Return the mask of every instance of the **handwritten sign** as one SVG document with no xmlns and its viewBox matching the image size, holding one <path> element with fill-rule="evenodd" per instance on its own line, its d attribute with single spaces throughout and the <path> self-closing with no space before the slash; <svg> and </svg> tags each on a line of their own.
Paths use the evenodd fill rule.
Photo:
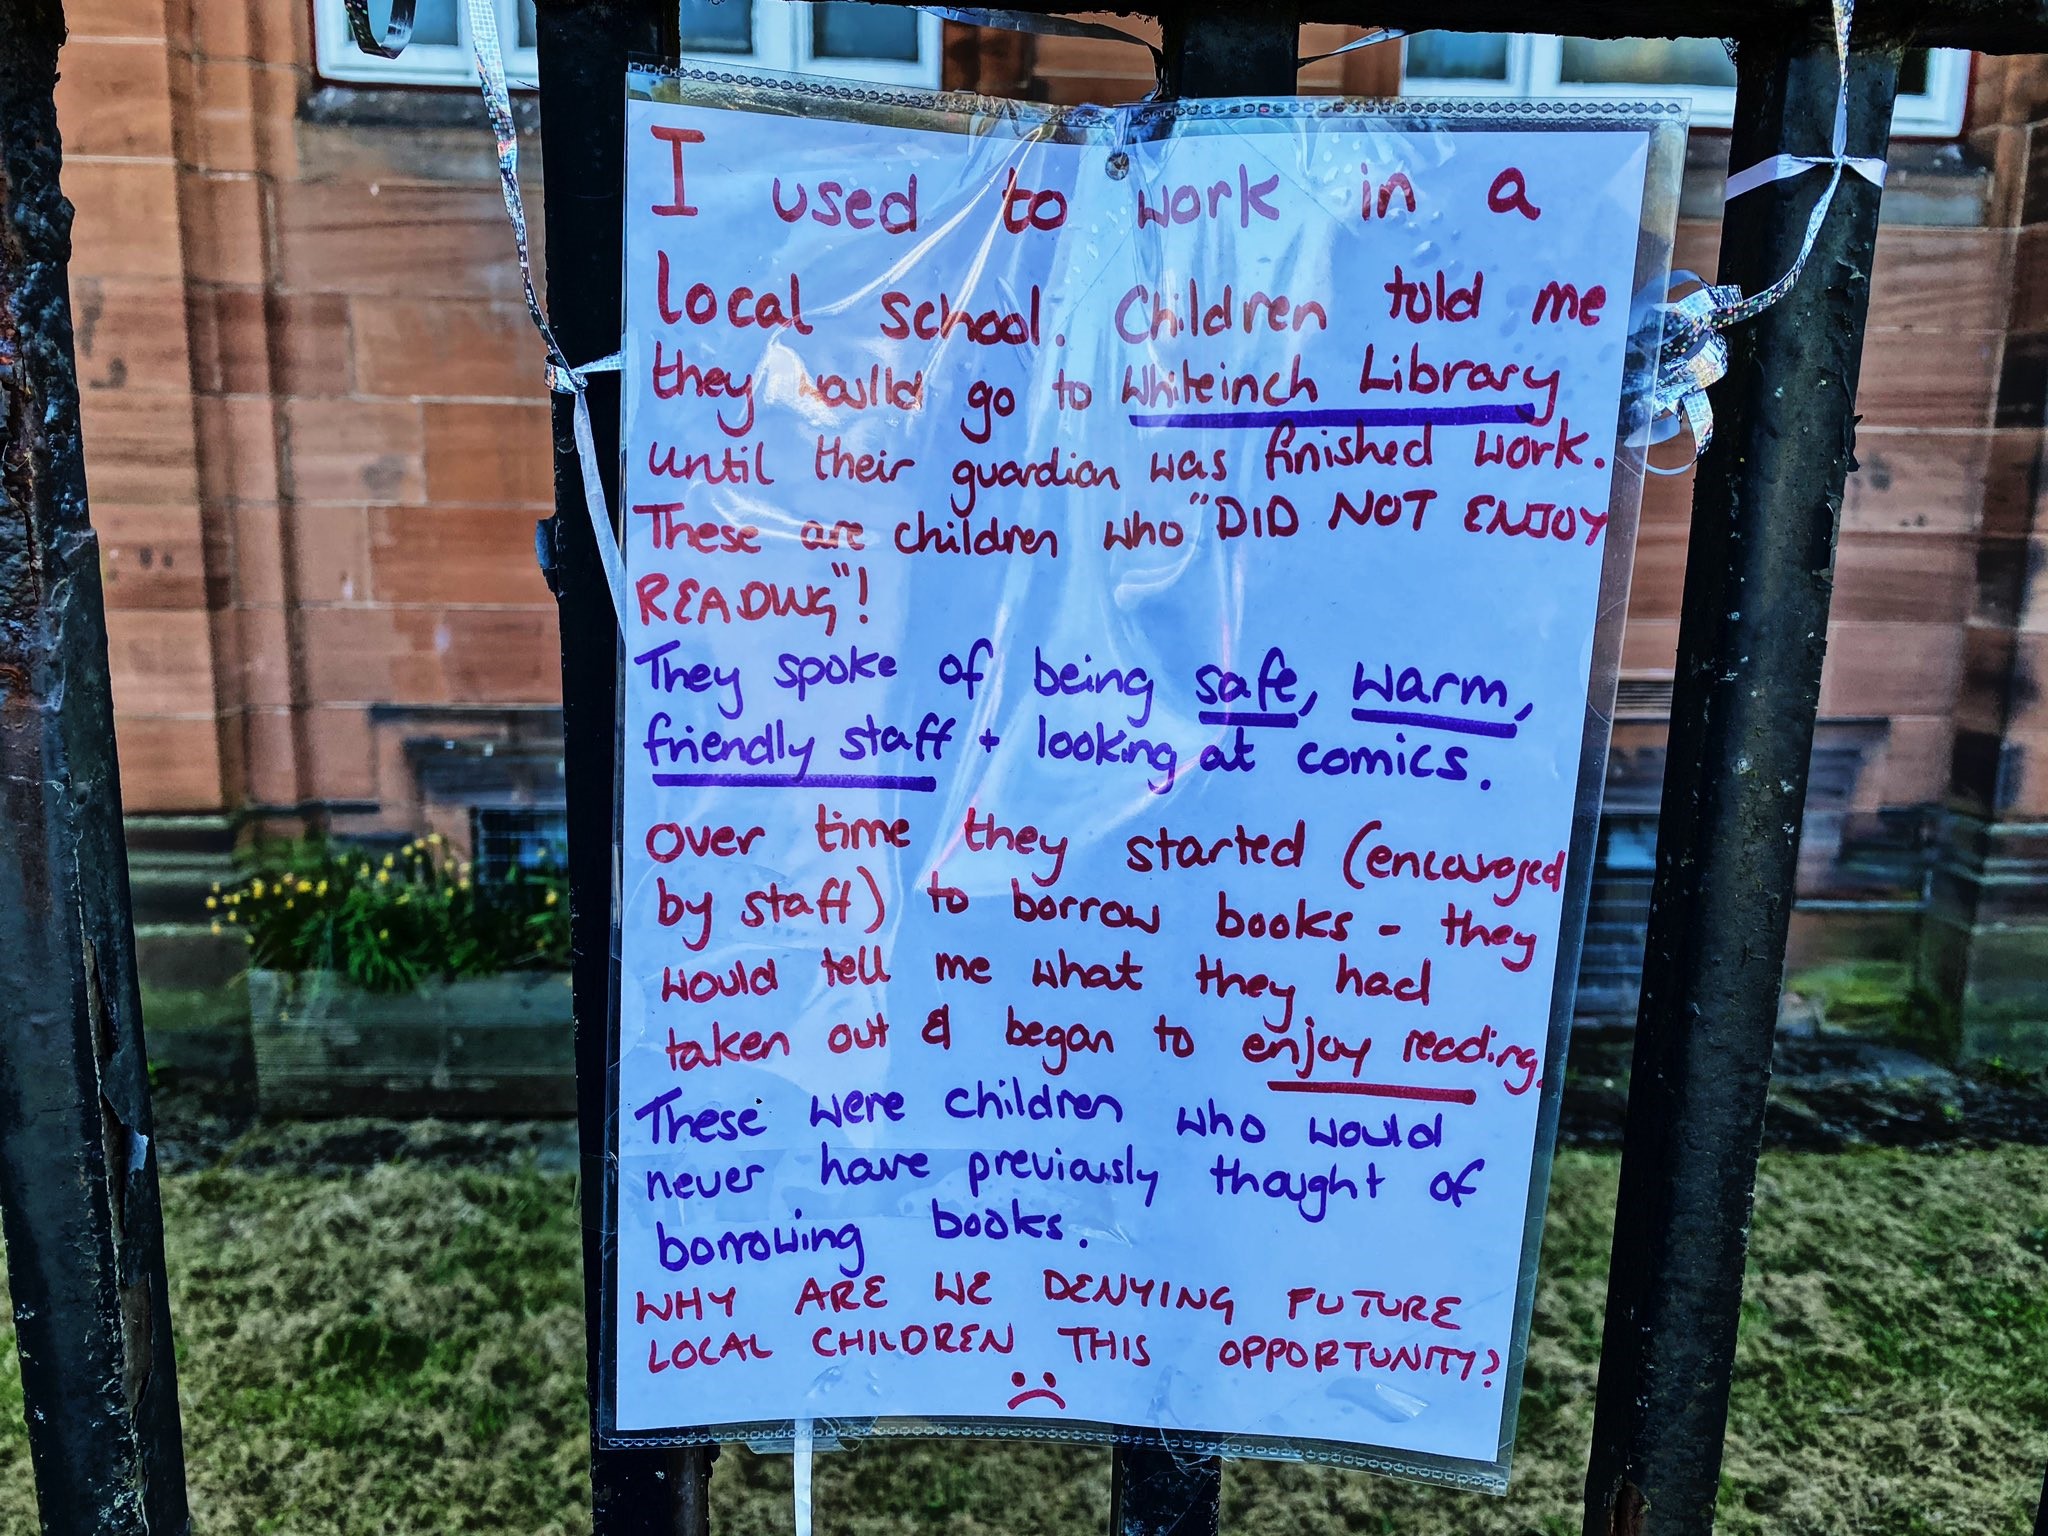
<svg viewBox="0 0 2048 1536">
<path fill-rule="evenodd" d="M 895 1416 L 1153 1426 L 1254 1451 L 1279 1440 L 1333 1441 L 1496 1466 L 1516 1379 L 1530 1199 L 1560 963 L 1603 572 L 1618 574 L 1615 446 L 1651 130 L 1508 131 L 1334 116 L 1245 123 L 1191 116 L 1163 138 L 1040 120 L 880 122 L 676 103 L 674 80 L 642 76 L 628 114 L 620 988 L 617 1084 L 614 1431 Z"/>
</svg>

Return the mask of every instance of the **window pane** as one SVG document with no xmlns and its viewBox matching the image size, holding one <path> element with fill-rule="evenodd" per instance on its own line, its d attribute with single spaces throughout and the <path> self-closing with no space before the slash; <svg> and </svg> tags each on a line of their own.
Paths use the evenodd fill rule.
<svg viewBox="0 0 2048 1536">
<path fill-rule="evenodd" d="M 681 47 L 684 53 L 747 53 L 753 50 L 752 7 L 748 0 L 680 0 Z"/>
<path fill-rule="evenodd" d="M 1655 818 L 1615 816 L 1602 818 L 1600 826 L 1600 842 L 1596 866 L 1603 872 L 1654 872 L 1657 828 Z"/>
<path fill-rule="evenodd" d="M 1471 80 L 1505 82 L 1508 77 L 1509 38 L 1503 34 L 1466 34 L 1431 32 L 1409 37 L 1406 41 L 1405 72 L 1409 78 Z"/>
<path fill-rule="evenodd" d="M 565 871 L 567 867 L 566 813 L 563 809 L 479 808 L 472 811 L 472 841 L 474 865 L 481 884 L 505 882 L 515 870 L 524 873 Z"/>
<path fill-rule="evenodd" d="M 1924 95 L 1929 89 L 1930 54 L 1927 49 L 1908 50 L 1902 59 L 1897 90 L 1902 95 Z"/>
<path fill-rule="evenodd" d="M 532 49 L 537 47 L 537 20 L 534 0 L 518 0 L 515 45 L 521 49 Z"/>
<path fill-rule="evenodd" d="M 1735 80 L 1734 66 L 1722 44 L 1717 39 L 1636 39 L 1600 40 L 1565 38 L 1562 45 L 1560 79 L 1563 84 L 1624 84 L 1733 87 Z"/>
<path fill-rule="evenodd" d="M 822 58 L 866 58 L 916 62 L 919 54 L 919 12 L 907 6 L 850 3 L 846 0 L 822 0 L 813 6 L 813 55 Z"/>
<path fill-rule="evenodd" d="M 457 0 L 416 0 L 411 38 L 412 43 L 435 45 L 457 45 L 460 41 L 457 25 Z M 392 0 L 368 0 L 368 14 L 372 30 L 382 37 L 388 23 Z M 332 0 L 339 10 L 341 0 Z"/>
</svg>

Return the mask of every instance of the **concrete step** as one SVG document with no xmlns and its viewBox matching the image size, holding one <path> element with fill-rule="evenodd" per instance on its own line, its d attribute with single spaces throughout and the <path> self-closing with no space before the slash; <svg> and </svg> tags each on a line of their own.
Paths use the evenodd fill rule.
<svg viewBox="0 0 2048 1536">
<path fill-rule="evenodd" d="M 203 990 L 228 986 L 247 968 L 246 942 L 237 930 L 215 936 L 204 923 L 138 923 L 135 930 L 138 973 L 146 985 L 179 990 Z"/>
<path fill-rule="evenodd" d="M 125 817 L 124 834 L 132 859 L 137 853 L 210 855 L 225 858 L 232 855 L 236 839 L 236 819 L 225 814 L 174 815 L 167 814 L 142 814 Z"/>
</svg>

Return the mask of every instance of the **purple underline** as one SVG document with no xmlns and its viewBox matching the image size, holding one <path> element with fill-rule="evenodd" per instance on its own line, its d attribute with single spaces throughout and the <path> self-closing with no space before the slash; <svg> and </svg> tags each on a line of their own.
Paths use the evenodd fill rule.
<svg viewBox="0 0 2048 1536">
<path fill-rule="evenodd" d="M 1245 711 L 1208 710 L 1199 712 L 1200 723 L 1210 725 L 1236 725 L 1288 728 L 1299 726 L 1298 714 Z"/>
<path fill-rule="evenodd" d="M 1348 426 L 1375 427 L 1405 427 L 1438 424 L 1450 426 L 1493 424 L 1522 425 L 1535 420 L 1534 406 L 1526 404 L 1383 408 L 1379 409 L 1341 408 L 1301 411 L 1286 409 L 1258 411 L 1188 412 L 1129 415 L 1130 425 L 1142 428 L 1197 428 L 1226 429 L 1290 424 L 1299 427 Z"/>
<path fill-rule="evenodd" d="M 667 788 L 730 787 L 902 790 L 916 792 L 935 792 L 937 779 L 931 776 L 877 775 L 761 775 L 705 773 L 658 773 L 651 776 L 654 786 Z"/>
<path fill-rule="evenodd" d="M 1480 721 L 1429 713 L 1386 710 L 1352 709 L 1352 718 L 1362 723 L 1405 725 L 1445 730 L 1465 734 L 1510 739 L 1517 735 L 1517 725 L 1511 722 Z"/>
</svg>

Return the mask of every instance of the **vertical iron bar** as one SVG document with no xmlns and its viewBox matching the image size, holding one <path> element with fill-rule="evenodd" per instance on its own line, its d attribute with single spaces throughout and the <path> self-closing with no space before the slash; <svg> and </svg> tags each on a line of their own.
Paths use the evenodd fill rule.
<svg viewBox="0 0 2048 1536">
<path fill-rule="evenodd" d="M 1279 0 L 1255 6 L 1227 3 L 1223 0 L 1186 0 L 1167 9 L 1161 20 L 1168 94 L 1173 97 L 1290 96 L 1296 94 L 1299 53 L 1299 8 L 1297 0 Z"/>
<path fill-rule="evenodd" d="M 1199 0 L 1175 8 L 1162 18 L 1166 94 L 1173 97 L 1286 96 L 1295 94 L 1299 52 L 1299 21 L 1296 0 L 1286 0 L 1256 9 L 1215 0 Z M 1159 1444 L 1119 1444 L 1113 1451 L 1110 1536 L 1216 1536 L 1220 1525 L 1222 1465 L 1218 1457 L 1178 1454 Z"/>
<path fill-rule="evenodd" d="M 1110 1536 L 1219 1536 L 1222 1465 L 1217 1457 L 1179 1455 L 1160 1446 L 1118 1445 L 1113 1452 Z"/>
<path fill-rule="evenodd" d="M 1671 1536 L 1712 1531 L 1749 1226 L 1824 651 L 1838 515 L 1853 444 L 1853 407 L 1881 194 L 1865 180 L 1845 173 L 1802 279 L 1779 304 L 1729 335 L 1732 369 L 1712 395 L 1719 426 L 1696 483 L 1641 1004 L 1637 1029 L 1584 1523 L 1585 1536 Z M 1745 39 L 1740 48 L 1731 163 L 1739 169 L 1777 155 L 1826 153 L 1836 112 L 1839 74 L 1831 43 L 1817 35 Z M 1725 212 L 1719 279 L 1756 293 L 1791 268 L 1826 171 L 1815 169 L 1735 198 Z M 1900 56 L 1881 52 L 1855 55 L 1849 73 L 1848 154 L 1884 155 Z"/>
<path fill-rule="evenodd" d="M 0 8 L 0 830 L 0 1194 L 30 1450 L 45 1536 L 183 1536 L 189 1526 L 109 680 L 98 544 L 89 522 L 67 278 L 71 212 L 59 189 L 61 152 L 53 94 L 65 24 L 60 0 L 12 0 Z"/>
<path fill-rule="evenodd" d="M 605 1321 L 602 1299 L 607 1247 L 606 1173 L 610 1141 L 609 1073 L 616 986 L 613 972 L 615 740 L 620 636 L 585 506 L 569 401 L 554 399 L 556 515 L 540 529 L 543 560 L 558 601 L 561 640 L 576 1062 L 594 1536 L 709 1536 L 707 1486 L 713 1452 L 707 1449 L 606 1449 L 596 1439 Z M 676 8 L 648 0 L 539 5 L 537 23 L 545 197 L 546 298 L 552 326 L 572 365 L 594 360 L 618 349 L 622 316 L 624 93 L 628 54 L 672 53 Z M 608 502 L 617 518 L 619 405 L 616 375 L 594 375 L 587 398 Z"/>
</svg>

